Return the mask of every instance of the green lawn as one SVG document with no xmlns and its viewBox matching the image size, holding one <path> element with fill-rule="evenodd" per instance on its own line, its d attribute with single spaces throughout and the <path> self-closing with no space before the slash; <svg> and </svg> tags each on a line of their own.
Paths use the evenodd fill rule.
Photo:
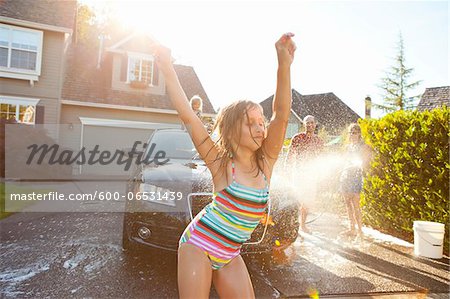
<svg viewBox="0 0 450 299">
<path fill-rule="evenodd" d="M 1 183 L 0 184 L 0 219 L 4 218 L 11 214 L 12 213 L 5 212 L 5 187 L 3 182 Z"/>
<path fill-rule="evenodd" d="M 5 212 L 5 204 L 6 196 L 5 192 L 6 187 L 4 182 L 0 182 L 0 219 L 6 218 L 15 212 Z M 50 192 L 52 190 L 38 190 L 24 187 L 16 186 L 12 184 L 8 184 L 8 193 L 16 193 L 25 194 L 33 192 L 38 193 L 42 193 L 42 194 Z M 19 211 L 23 208 L 32 204 L 37 203 L 34 201 L 30 201 L 15 201 L 13 205 L 9 204 L 9 210 Z"/>
</svg>

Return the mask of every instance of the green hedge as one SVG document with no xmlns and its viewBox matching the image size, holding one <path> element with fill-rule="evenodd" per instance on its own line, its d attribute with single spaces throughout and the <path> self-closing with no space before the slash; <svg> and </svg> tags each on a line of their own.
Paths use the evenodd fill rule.
<svg viewBox="0 0 450 299">
<path fill-rule="evenodd" d="M 365 141 L 373 148 L 372 162 L 365 178 L 362 200 L 364 222 L 372 226 L 376 227 L 403 238 L 413 241 L 413 232 L 412 228 L 414 220 L 434 221 L 446 224 L 446 233 L 444 245 L 446 253 L 449 248 L 449 238 L 448 234 L 449 216 L 449 107 L 445 107 L 424 112 L 414 111 L 397 111 L 380 119 L 366 120 L 359 121 Z"/>
</svg>

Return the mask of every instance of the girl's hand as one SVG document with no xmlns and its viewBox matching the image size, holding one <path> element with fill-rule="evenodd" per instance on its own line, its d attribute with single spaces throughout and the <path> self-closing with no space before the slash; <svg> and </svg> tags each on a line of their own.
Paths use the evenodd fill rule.
<svg viewBox="0 0 450 299">
<path fill-rule="evenodd" d="M 292 64 L 294 57 L 294 55 L 296 48 L 295 42 L 291 39 L 294 35 L 295 34 L 289 32 L 289 33 L 282 34 L 284 35 L 275 43 L 276 51 L 277 49 L 278 62 L 279 66 L 288 66 L 288 67 Z"/>
<path fill-rule="evenodd" d="M 164 73 L 172 67 L 172 62 L 173 60 L 171 54 L 171 50 L 168 48 L 164 46 L 160 45 L 157 45 L 151 48 L 154 52 L 155 61 L 159 69 Z"/>
</svg>

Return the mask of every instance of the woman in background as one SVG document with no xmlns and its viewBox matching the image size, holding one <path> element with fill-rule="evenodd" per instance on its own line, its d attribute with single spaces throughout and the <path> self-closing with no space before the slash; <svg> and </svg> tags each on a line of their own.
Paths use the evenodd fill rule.
<svg viewBox="0 0 450 299">
<path fill-rule="evenodd" d="M 370 157 L 370 148 L 363 142 L 361 135 L 361 129 L 359 125 L 354 123 L 348 127 L 349 139 L 349 143 L 346 147 L 345 153 L 346 155 L 346 163 L 340 179 L 341 185 L 341 191 L 346 205 L 350 224 L 350 228 L 343 233 L 351 237 L 357 236 L 362 239 L 362 216 L 360 204 L 360 195 L 362 190 L 363 180 L 363 171 L 367 168 Z"/>
</svg>

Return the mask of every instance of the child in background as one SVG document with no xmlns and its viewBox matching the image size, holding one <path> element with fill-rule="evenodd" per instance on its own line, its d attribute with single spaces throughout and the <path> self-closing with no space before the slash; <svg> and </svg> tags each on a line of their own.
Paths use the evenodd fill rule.
<svg viewBox="0 0 450 299">
<path fill-rule="evenodd" d="M 203 102 L 200 96 L 196 95 L 194 95 L 190 100 L 190 105 L 192 109 L 199 118 L 200 119 L 202 120 Z"/>
</svg>

